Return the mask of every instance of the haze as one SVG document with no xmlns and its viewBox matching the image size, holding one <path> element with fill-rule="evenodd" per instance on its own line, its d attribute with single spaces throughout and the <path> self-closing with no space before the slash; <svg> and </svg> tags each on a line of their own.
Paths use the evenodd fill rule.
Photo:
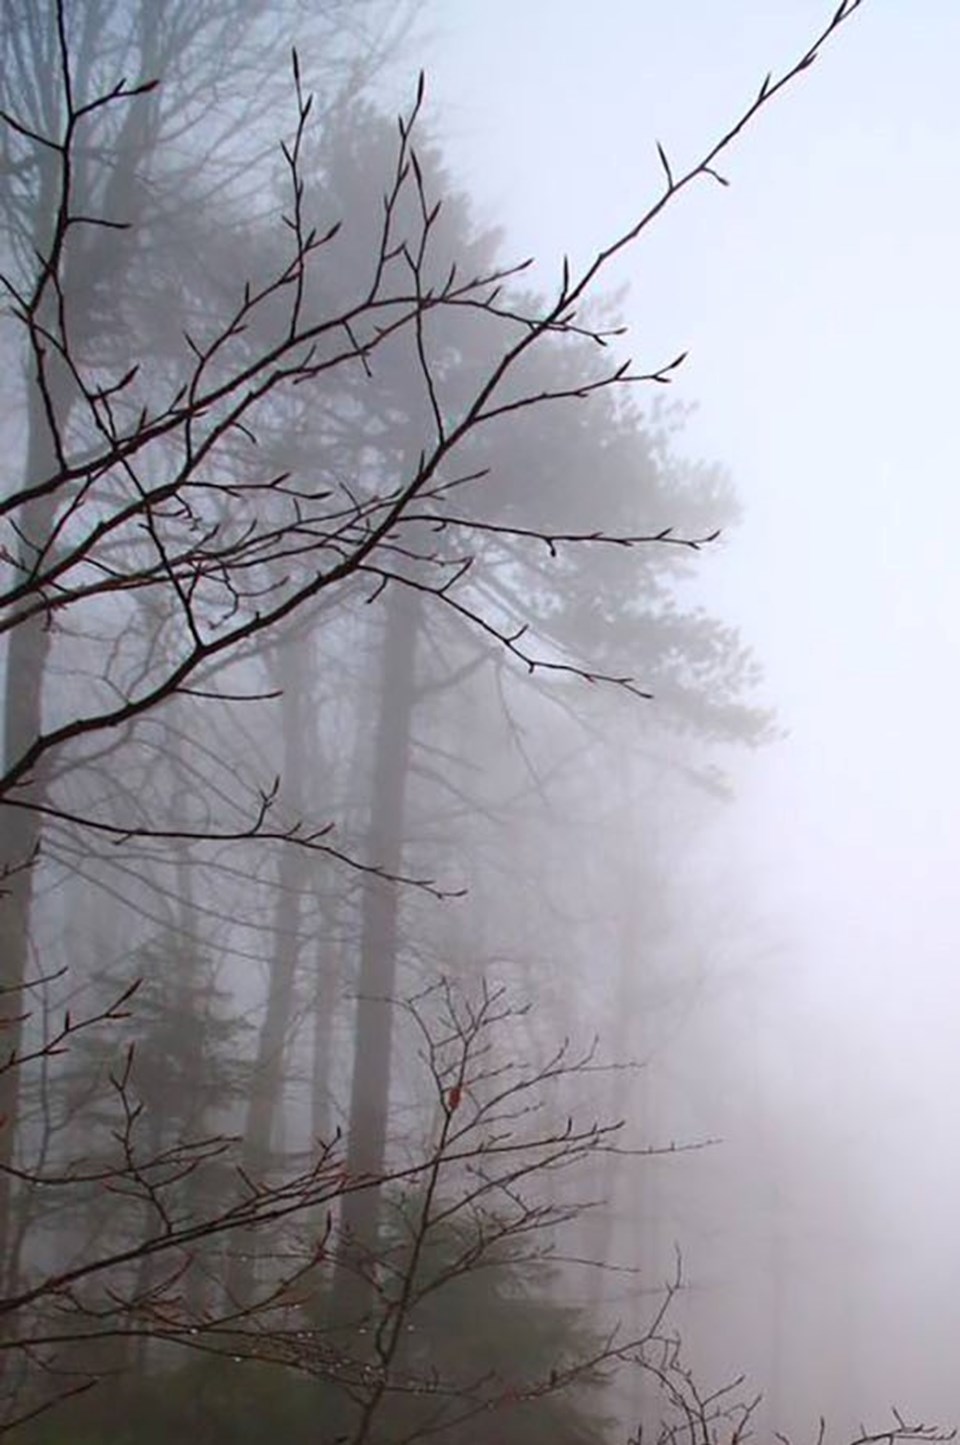
<svg viewBox="0 0 960 1445">
<path fill-rule="evenodd" d="M 803 1306 L 800 1280 L 787 1287 L 785 1311 L 796 1327 L 784 1369 L 805 1380 L 852 1244 L 873 1231 L 868 1259 L 857 1259 L 856 1321 L 844 1324 L 845 1366 L 861 1388 L 933 1413 L 952 1410 L 957 1267 L 951 1237 L 958 1210 L 958 1168 L 953 1140 L 957 1093 L 958 822 L 955 533 L 958 519 L 953 343 L 960 213 L 952 176 L 960 143 L 952 73 L 960 19 L 950 4 L 867 7 L 829 55 L 746 136 L 723 168 L 729 190 L 703 183 L 623 266 L 631 351 L 645 366 L 690 348 L 671 395 L 697 406 L 682 444 L 729 467 L 745 514 L 718 557 L 703 561 L 704 595 L 743 628 L 765 665 L 764 689 L 788 735 L 738 770 L 738 796 L 712 835 L 718 859 L 736 851 L 745 924 L 742 957 L 754 971 L 758 1012 L 723 1020 L 729 1044 L 739 1052 L 755 1027 L 769 1125 L 788 1154 L 795 1129 L 804 1135 L 799 1170 L 821 1203 L 839 1188 L 845 1217 L 834 1239 L 817 1240 L 823 1274 Z M 678 166 L 726 128 L 766 72 L 794 54 L 823 12 L 816 4 L 514 5 L 462 6 L 432 68 L 431 91 L 453 154 L 492 214 L 507 217 L 512 247 L 550 266 L 564 249 L 585 258 L 629 220 L 658 183 L 655 138 Z M 789 1229 L 822 1229 L 801 1205 Z"/>
<path fill-rule="evenodd" d="M 16 1345 L 6 1410 L 30 1432 L 31 1340 L 60 1369 L 56 1310 L 74 1311 L 85 1347 L 96 1318 L 119 1354 L 64 1356 L 79 1380 L 180 1380 L 178 1360 L 198 1347 L 230 1360 L 292 1360 L 301 1376 L 331 1377 L 358 1414 L 331 1414 L 319 1439 L 418 1439 L 425 1426 L 374 1412 L 390 1390 L 443 1391 L 443 1346 L 490 1304 L 400 1325 L 415 1294 L 413 1205 L 441 1156 L 465 1199 L 487 1151 L 448 1163 L 446 1129 L 494 1078 L 456 1069 L 447 1052 L 471 1034 L 461 997 L 491 990 L 501 1066 L 540 1069 L 570 1037 L 556 1100 L 528 1118 L 625 1118 L 623 1160 L 586 1136 L 565 1183 L 538 1184 L 554 1231 L 544 1297 L 630 1333 L 683 1262 L 670 1316 L 696 1379 L 762 1395 L 752 1427 L 837 1441 L 888 1423 L 892 1404 L 908 1422 L 958 1419 L 960 776 L 955 631 L 960 500 L 955 430 L 960 12 L 945 1 L 861 0 L 812 64 L 602 273 L 576 323 L 627 328 L 605 351 L 669 382 L 532 408 L 524 398 L 607 364 L 561 317 L 522 355 L 502 414 L 446 444 L 492 361 L 502 321 L 488 295 L 429 312 L 455 259 L 461 277 L 535 259 L 503 282 L 510 322 L 546 304 L 654 202 L 665 184 L 658 141 L 676 176 L 739 120 L 768 72 L 779 76 L 830 21 L 816 0 L 359 0 L 350 20 L 337 6 L 211 1 L 223 48 L 193 36 L 179 0 L 168 58 L 174 78 L 130 172 L 119 128 L 77 170 L 94 206 L 137 216 L 130 241 L 99 227 L 31 310 L 13 289 L 4 352 L 6 496 L 46 476 L 62 500 L 49 516 L 10 504 L 5 566 L 7 990 L 45 1003 L 7 1025 L 40 1068 L 4 1096 L 9 1137 L 0 1231 L 15 1314 L 39 1279 L 40 1314 Z M 413 245 L 382 254 L 417 280 L 303 339 L 296 330 L 359 288 L 395 183 L 397 223 L 417 235 L 413 170 L 396 182 L 397 113 L 409 115 L 425 71 L 423 195 L 445 197 L 425 261 Z M 106 1166 L 113 1108 L 128 1108 L 118 1059 L 135 1037 L 152 1150 L 185 1171 L 175 1210 L 126 1161 Z M 290 1235 L 226 1219 L 219 1154 L 182 1156 L 185 1139 L 241 1137 L 237 1161 L 256 1210 L 273 1208 L 283 1168 L 304 1169 L 321 1140 L 322 1188 L 300 1177 Z M 57 241 L 39 210 L 21 126 L 3 153 L 8 195 L 2 253 L 18 286 Z M 195 1256 L 177 1236 L 168 1277 L 143 1254 L 105 1273 L 102 1297 L 55 1282 L 95 1249 L 171 1233 L 215 1198 Z M 651 1375 L 627 1370 L 602 1398 L 610 1434 L 660 1426 Z M 98 62 L 141 74 L 135 0 L 111 0 Z M 67 1003 L 108 1034 L 75 1043 L 60 1104 L 45 1051 Z M 7 55 L 21 55 L 2 105 L 21 117 L 32 72 L 17 46 L 44 26 L 4 0 Z M 306 223 L 278 224 L 302 165 L 306 215 L 342 225 L 307 266 Z M 213 440 L 232 368 L 257 356 L 244 409 Z M 303 1313 L 282 1339 L 330 1335 L 341 1355 L 280 1352 L 275 1308 Z M 110 1035 L 110 993 L 144 977 L 142 1013 Z M 671 540 L 721 534 L 698 549 L 582 542 L 672 528 Z M 293 141 L 289 45 L 317 102 Z M 143 1214 L 120 1223 L 89 1183 L 104 1173 Z M 480 1412 L 537 1389 L 456 1387 Z M 551 1397 L 573 1335 L 531 1369 Z M 301 245 L 304 279 L 269 283 L 285 244 Z M 195 670 L 136 701 L 198 639 Z M 159 478 L 181 477 L 204 495 L 178 512 Z M 93 0 L 65 7 L 78 57 Z M 409 473 L 395 531 L 376 532 Z M 36 1204 L 58 1190 L 81 1189 L 60 1211 Z"/>
</svg>

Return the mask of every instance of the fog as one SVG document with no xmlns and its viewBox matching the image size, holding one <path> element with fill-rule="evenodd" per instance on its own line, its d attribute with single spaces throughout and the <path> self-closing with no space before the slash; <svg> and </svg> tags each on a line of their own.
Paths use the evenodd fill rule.
<svg viewBox="0 0 960 1445">
<path fill-rule="evenodd" d="M 575 5 L 571 0 L 214 4 L 198 32 L 180 2 L 155 28 L 144 4 L 77 0 L 43 17 L 11 0 L 3 6 L 5 365 L 3 909 L 0 916 L 11 1053 L 0 1072 L 3 1434 L 46 1443 L 48 1418 L 84 1439 L 170 1438 L 190 1419 L 219 1443 L 241 1427 L 204 1362 L 244 1363 L 236 1408 L 291 1440 L 491 1440 L 617 1440 L 690 1431 L 835 1439 L 958 1419 L 955 1114 L 959 826 L 951 624 L 956 609 L 952 327 L 960 230 L 953 70 L 960 16 L 949 4 L 847 3 L 814 61 L 757 111 L 707 173 L 682 188 L 579 294 L 579 277 L 740 120 L 766 76 L 788 73 L 831 20 L 815 1 Z M 99 102 L 80 118 L 55 69 L 62 55 L 83 101 L 157 72 L 160 89 Z M 610 379 L 627 357 L 645 382 Z"/>
<path fill-rule="evenodd" d="M 871 1393 L 946 1415 L 956 1397 L 950 1362 L 957 1276 L 951 1240 L 959 1187 L 952 1133 L 958 1081 L 956 1044 L 957 853 L 952 539 L 956 522 L 951 322 L 956 306 L 957 199 L 949 182 L 960 141 L 949 73 L 959 18 L 948 4 L 905 7 L 881 3 L 867 7 L 832 51 L 747 134 L 723 169 L 730 189 L 701 184 L 621 266 L 632 354 L 649 363 L 690 348 L 671 395 L 695 406 L 682 445 L 729 467 L 745 516 L 718 556 L 703 559 L 704 596 L 740 626 L 764 663 L 763 691 L 787 734 L 737 769 L 737 795 L 711 836 L 719 860 L 736 854 L 746 963 L 753 971 L 754 1005 L 718 1022 L 737 1052 L 748 1048 L 768 1127 L 793 1174 L 781 1187 L 803 1272 L 822 1270 L 810 1300 L 799 1277 L 784 1286 L 785 1375 L 803 1381 L 807 1406 L 825 1397 L 815 1357 L 842 1349 L 858 1413 Z M 657 184 L 656 138 L 678 165 L 726 128 L 766 72 L 797 52 L 822 14 L 815 4 L 680 5 L 492 6 L 448 25 L 431 80 L 435 106 L 470 185 L 507 224 L 511 244 L 554 265 L 562 248 L 584 257 L 619 228 Z M 755 1298 L 749 1311 L 761 1339 L 769 1333 L 768 1303 Z M 834 1287 L 854 1297 L 842 1311 Z"/>
</svg>

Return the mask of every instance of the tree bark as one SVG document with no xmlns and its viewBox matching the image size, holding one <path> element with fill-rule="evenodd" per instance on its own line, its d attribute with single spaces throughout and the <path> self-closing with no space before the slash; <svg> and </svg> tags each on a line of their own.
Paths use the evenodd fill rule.
<svg viewBox="0 0 960 1445">
<path fill-rule="evenodd" d="M 20 1051 L 28 1002 L 24 989 L 28 974 L 34 863 L 39 849 L 41 830 L 40 815 L 12 805 L 6 799 L 0 800 L 0 886 L 0 1040 L 2 1047 L 0 1079 L 0 1283 L 10 1287 L 11 1178 L 8 1169 L 14 1158 L 19 1110 L 19 1069 L 8 1064 Z M 7 646 L 4 697 L 3 770 L 5 774 L 35 740 L 42 728 L 44 676 L 50 649 L 50 631 L 41 615 L 12 630 Z M 50 474 L 56 465 L 53 442 L 39 389 L 33 386 L 27 404 L 28 433 L 25 478 L 30 481 Z M 50 534 L 53 505 L 44 498 L 24 510 L 20 562 L 27 569 L 32 565 L 31 541 L 42 546 Z M 26 785 L 17 785 L 16 798 L 41 803 L 44 791 L 41 769 Z"/>
<path fill-rule="evenodd" d="M 257 1182 L 269 1173 L 274 1161 L 284 1093 L 286 1053 L 294 1010 L 297 971 L 300 964 L 304 890 L 308 887 L 313 863 L 310 853 L 291 841 L 282 844 L 273 907 L 273 950 L 265 1012 L 259 1032 L 244 1134 L 242 1162 L 245 1172 Z M 314 747 L 309 669 L 300 665 L 296 639 L 277 654 L 274 663 L 275 680 L 281 691 L 282 779 L 288 797 L 296 794 L 309 774 Z M 238 1235 L 228 1276 L 231 1297 L 245 1306 L 250 1303 L 255 1275 L 256 1238 L 245 1233 Z"/>
<path fill-rule="evenodd" d="M 375 1182 L 384 1170 L 390 1087 L 393 1009 L 397 967 L 399 884 L 372 874 L 366 877 L 363 891 L 359 974 L 346 1172 L 351 1179 L 370 1177 L 372 1187 L 345 1195 L 340 1223 L 345 1253 L 334 1285 L 334 1318 L 339 1322 L 362 1306 L 365 1293 L 357 1270 L 377 1254 L 381 1194 Z M 423 598 L 418 593 L 396 584 L 388 598 L 382 651 L 379 709 L 376 729 L 367 863 L 394 876 L 402 871 L 406 787 L 411 755 L 411 725 L 416 696 L 415 664 Z"/>
</svg>

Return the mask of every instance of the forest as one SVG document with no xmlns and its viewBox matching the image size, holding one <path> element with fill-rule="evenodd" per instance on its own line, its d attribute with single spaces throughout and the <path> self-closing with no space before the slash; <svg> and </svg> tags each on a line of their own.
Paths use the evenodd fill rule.
<svg viewBox="0 0 960 1445">
<path fill-rule="evenodd" d="M 690 188 L 725 186 L 724 158 L 843 31 L 863 0 L 845 0 L 791 65 L 770 77 L 688 169 L 659 150 L 663 184 L 625 232 L 543 294 L 448 169 L 424 74 L 397 114 L 389 102 L 395 63 L 417 46 L 419 6 L 400 0 L 164 0 L 2 0 L 0 67 L 4 484 L 0 495 L 3 669 L 0 1152 L 0 1434 L 28 1445 L 153 1445 L 189 1429 L 200 1442 L 413 1442 L 739 1442 L 759 1418 L 750 1358 L 714 1378 L 682 1324 L 690 1289 L 682 1227 L 709 1229 L 711 1199 L 691 1205 L 682 1181 L 717 1144 L 694 1109 L 687 1125 L 658 1117 L 648 1071 L 710 980 L 723 943 L 723 910 L 698 897 L 697 847 L 730 796 L 736 758 L 777 738 L 751 642 L 706 606 L 696 584 L 701 559 L 736 527 L 740 505 L 722 465 L 690 459 L 670 385 L 684 355 L 635 366 L 606 274 Z M 945 1441 L 949 1433 L 893 1413 L 860 1439 Z"/>
</svg>

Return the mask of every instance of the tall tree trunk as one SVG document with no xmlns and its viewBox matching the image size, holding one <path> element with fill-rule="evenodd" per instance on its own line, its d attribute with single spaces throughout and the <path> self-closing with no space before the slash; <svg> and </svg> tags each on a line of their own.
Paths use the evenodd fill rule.
<svg viewBox="0 0 960 1445">
<path fill-rule="evenodd" d="M 266 1006 L 258 1037 L 244 1136 L 243 1166 L 248 1175 L 258 1181 L 268 1174 L 273 1163 L 278 1129 L 281 1121 L 285 1076 L 286 1053 L 294 1009 L 296 977 L 300 960 L 304 889 L 309 885 L 313 863 L 310 854 L 293 842 L 282 845 L 275 890 L 273 928 L 274 944 Z M 286 797 L 296 796 L 311 771 L 315 746 L 314 711 L 311 701 L 309 668 L 303 667 L 303 641 L 294 640 L 276 655 L 273 674 L 282 693 L 281 714 L 282 744 L 282 779 Z M 228 1278 L 231 1297 L 243 1306 L 250 1303 L 255 1275 L 255 1236 L 247 1231 L 236 1238 Z"/>
<path fill-rule="evenodd" d="M 23 1034 L 23 1017 L 30 1004 L 24 993 L 29 960 L 33 867 L 40 843 L 40 815 L 4 802 L 0 802 L 0 887 L 0 1041 L 2 1065 L 20 1051 Z M 35 740 L 42 729 L 43 680 L 50 648 L 50 633 L 41 615 L 12 630 L 7 646 L 4 702 L 3 762 L 5 774 Z M 11 1177 L 8 1171 L 16 1146 L 19 1104 L 19 1069 L 7 1066 L 0 1073 L 0 1283 L 10 1288 Z M 25 478 L 32 482 L 54 472 L 56 464 L 53 442 L 39 389 L 33 386 L 27 404 L 28 433 Z M 29 570 L 35 558 L 31 542 L 42 546 L 51 531 L 52 503 L 43 498 L 24 511 L 20 561 Z M 14 790 L 17 798 L 39 803 L 43 800 L 42 768 L 27 784 Z"/>
<path fill-rule="evenodd" d="M 359 976 L 346 1170 L 351 1179 L 368 1177 L 375 1181 L 384 1169 L 390 1085 L 393 1011 L 398 945 L 398 883 L 369 873 L 363 888 Z M 423 599 L 417 593 L 396 584 L 387 600 L 373 774 L 367 862 L 393 876 L 402 871 L 406 787 L 411 755 L 411 726 L 416 694 L 415 663 Z M 365 1292 L 359 1284 L 356 1267 L 377 1253 L 381 1193 L 374 1182 L 369 1188 L 346 1195 L 340 1220 L 345 1252 L 335 1283 L 334 1318 L 339 1322 L 364 1303 Z"/>
<path fill-rule="evenodd" d="M 332 1027 L 335 1011 L 334 991 L 339 986 L 340 974 L 339 947 L 322 939 L 317 941 L 315 969 L 315 995 L 313 1003 L 313 1031 L 311 1051 L 311 1139 L 314 1145 L 319 1141 L 328 1141 L 332 1135 L 331 1098 L 333 1031 Z"/>
</svg>

